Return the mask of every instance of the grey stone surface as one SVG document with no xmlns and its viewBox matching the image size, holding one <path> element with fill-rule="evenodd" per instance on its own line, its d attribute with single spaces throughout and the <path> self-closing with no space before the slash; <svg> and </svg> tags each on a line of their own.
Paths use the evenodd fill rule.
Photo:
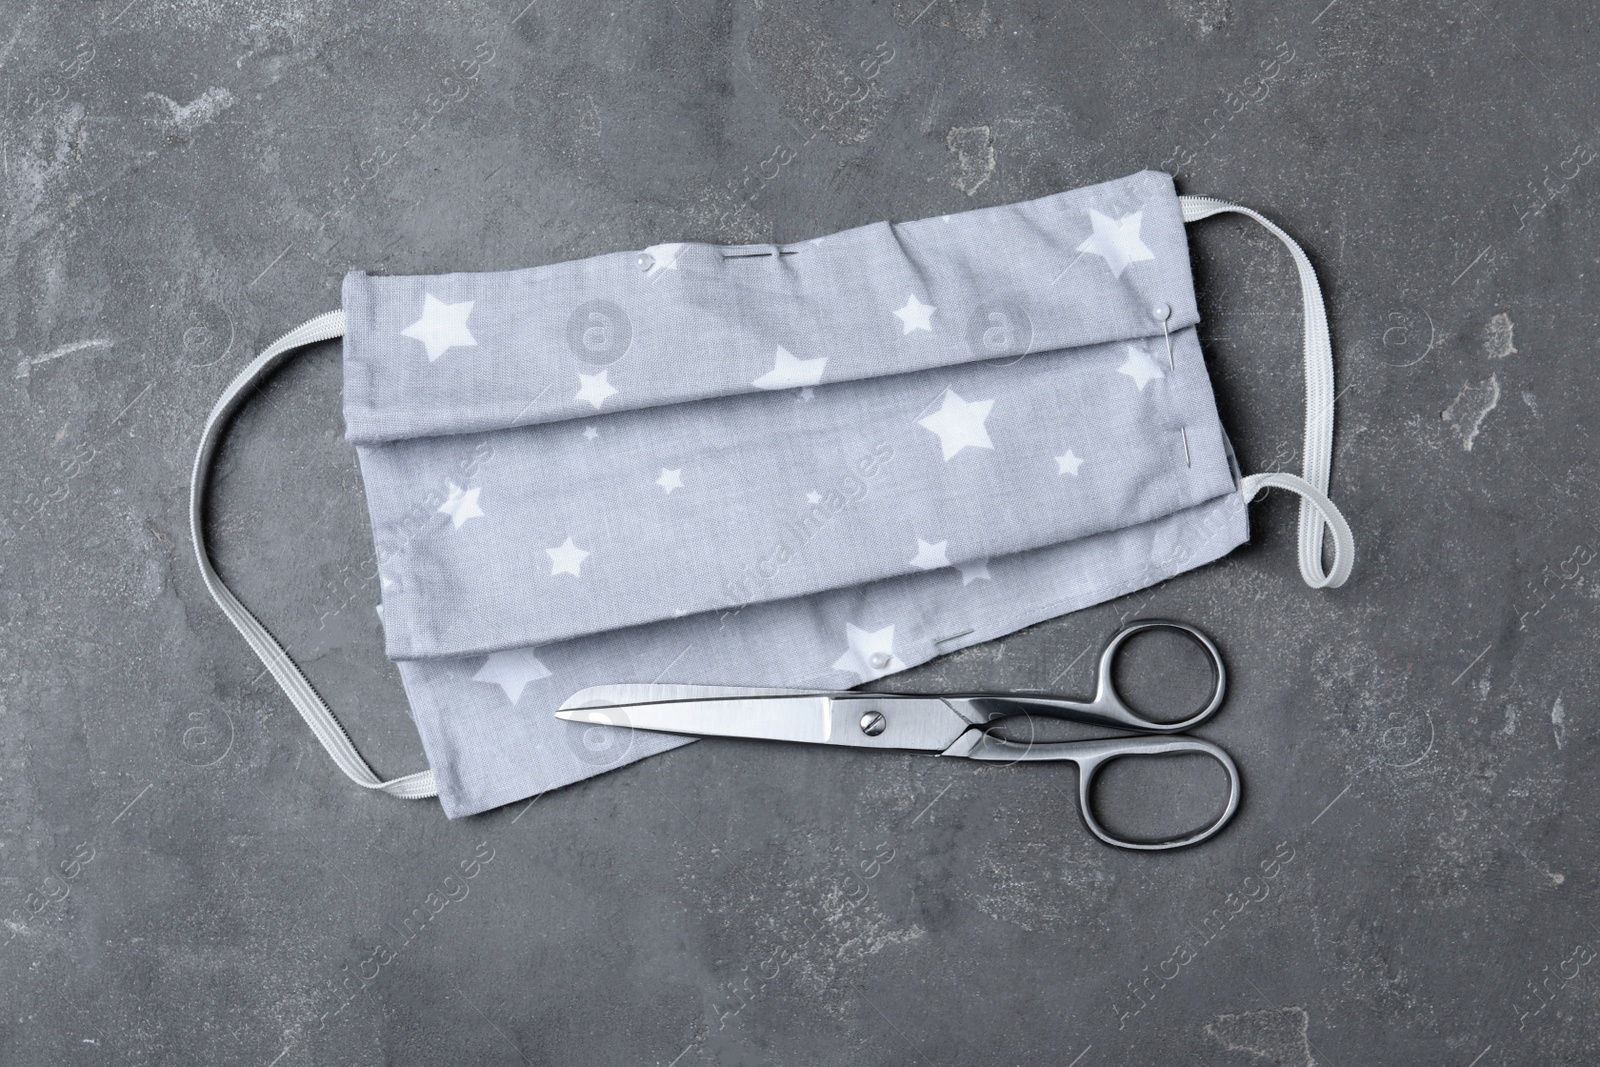
<svg viewBox="0 0 1600 1067">
<path fill-rule="evenodd" d="M 890 2 L 333 4 L 324 0 L 113 0 L 0 8 L 0 355 L 0 1061 L 10 1064 L 1119 1064 L 1589 1063 L 1600 1053 L 1596 923 L 1597 453 L 1591 400 L 1600 90 L 1593 5 L 1504 3 L 900 0 Z M 1131 855 L 1099 847 L 1076 822 L 1071 771 L 725 742 L 702 743 L 506 810 L 450 824 L 435 806 L 362 795 L 340 776 L 200 587 L 184 522 L 188 468 L 203 415 L 230 375 L 273 335 L 335 304 L 343 271 L 429 272 L 520 267 L 669 240 L 782 240 L 1041 195 L 1150 166 L 1178 171 L 1181 189 L 1248 201 L 1303 239 L 1329 292 L 1341 391 L 1334 482 L 1361 549 L 1346 589 L 1312 594 L 1296 576 L 1290 500 L 1257 504 L 1252 545 L 1160 588 L 952 656 L 889 682 L 905 688 L 1085 687 L 1088 656 L 1120 618 L 1154 613 L 1192 620 L 1217 636 L 1232 667 L 1232 699 L 1207 735 L 1232 750 L 1246 775 L 1246 807 L 1220 839 L 1178 855 Z M 277 375 L 234 426 L 213 504 L 217 557 L 240 593 L 285 640 L 383 773 L 419 769 L 420 752 L 371 610 L 378 597 L 355 455 L 342 439 L 337 354 L 327 345 Z M 1194 229 L 1205 343 L 1226 421 L 1247 470 L 1296 466 L 1302 398 L 1292 271 L 1271 237 L 1236 219 Z M 1181 767 L 1110 782 L 1137 822 L 1205 796 Z"/>
</svg>

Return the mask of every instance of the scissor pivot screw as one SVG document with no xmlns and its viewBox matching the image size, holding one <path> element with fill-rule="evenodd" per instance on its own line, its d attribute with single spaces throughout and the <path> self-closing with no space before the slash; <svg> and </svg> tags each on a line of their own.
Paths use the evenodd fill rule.
<svg viewBox="0 0 1600 1067">
<path fill-rule="evenodd" d="M 885 715 L 878 711 L 868 711 L 861 716 L 860 727 L 863 733 L 869 736 L 877 736 L 883 733 L 887 724 Z"/>
</svg>

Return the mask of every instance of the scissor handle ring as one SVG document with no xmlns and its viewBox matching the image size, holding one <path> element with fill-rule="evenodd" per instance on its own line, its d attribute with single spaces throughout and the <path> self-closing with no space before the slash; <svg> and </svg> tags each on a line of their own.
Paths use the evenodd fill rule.
<svg viewBox="0 0 1600 1067">
<path fill-rule="evenodd" d="M 1206 634 L 1192 626 L 1178 621 L 1161 619 L 1143 619 L 1127 624 L 1111 638 L 1101 653 L 1094 704 L 1124 724 L 1148 733 L 1168 734 L 1186 731 L 1209 719 L 1223 704 L 1226 692 L 1226 669 L 1219 649 Z M 1186 719 L 1171 723 L 1155 722 L 1146 718 L 1124 700 L 1116 690 L 1113 674 L 1118 652 L 1129 638 L 1139 633 L 1155 629 L 1168 629 L 1178 631 L 1193 639 L 1208 654 L 1215 677 L 1215 690 L 1209 703 L 1201 711 Z"/>
<path fill-rule="evenodd" d="M 1037 744 L 1011 741 L 996 736 L 984 727 L 971 727 L 943 755 L 1007 764 L 1038 761 L 1070 761 L 1078 767 L 1079 814 L 1087 829 L 1103 843 L 1128 850 L 1153 851 L 1181 848 L 1205 841 L 1220 831 L 1236 815 L 1243 788 L 1236 763 L 1222 748 L 1198 738 L 1150 736 L 1121 737 L 1082 741 Z M 1229 794 L 1223 811 L 1215 820 L 1198 831 L 1179 837 L 1152 842 L 1126 841 L 1113 835 L 1095 818 L 1092 800 L 1094 784 L 1102 767 L 1117 759 L 1187 753 L 1207 755 L 1221 764 L 1229 780 Z"/>
<path fill-rule="evenodd" d="M 1113 739 L 1106 742 L 1104 753 L 1088 751 L 1070 758 L 1077 764 L 1079 781 L 1079 811 L 1081 819 L 1092 834 L 1106 844 L 1129 850 L 1154 851 L 1182 848 L 1203 842 L 1219 832 L 1233 817 L 1240 804 L 1242 789 L 1238 767 L 1226 751 L 1209 742 L 1194 738 L 1178 738 L 1166 739 L 1144 738 L 1138 750 L 1132 752 L 1125 747 L 1127 739 Z M 1189 835 L 1153 842 L 1138 842 L 1119 839 L 1105 829 L 1094 815 L 1092 803 L 1092 787 L 1102 767 L 1118 758 L 1150 755 L 1179 754 L 1187 752 L 1203 754 L 1211 757 L 1222 765 L 1229 781 L 1229 795 L 1223 811 L 1212 823 Z M 1079 742 L 1086 749 L 1098 744 Z"/>
</svg>

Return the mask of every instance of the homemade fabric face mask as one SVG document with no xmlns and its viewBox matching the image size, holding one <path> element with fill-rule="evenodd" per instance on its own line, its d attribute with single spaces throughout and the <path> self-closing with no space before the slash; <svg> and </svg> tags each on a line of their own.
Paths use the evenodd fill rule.
<svg viewBox="0 0 1600 1067">
<path fill-rule="evenodd" d="M 514 272 L 344 279 L 343 306 L 283 336 L 237 376 L 210 414 L 193 471 L 190 525 L 204 582 L 342 769 L 359 784 L 408 798 L 438 795 L 450 818 L 480 812 L 688 742 L 688 738 L 568 723 L 552 716 L 565 697 L 590 684 L 647 681 L 844 689 L 1164 580 L 1222 556 L 1247 539 L 1246 502 L 1271 485 L 1301 494 L 1299 568 L 1312 587 L 1341 585 L 1354 559 L 1350 531 L 1327 497 L 1334 389 L 1326 318 L 1311 264 L 1288 236 L 1253 211 L 1208 198 L 1178 197 L 1167 174 L 1149 172 L 1028 202 L 899 224 L 881 223 L 787 245 L 672 244 Z M 357 447 L 375 539 L 387 653 L 397 663 L 432 770 L 385 782 L 375 775 L 294 663 L 212 570 L 202 528 L 203 495 L 221 427 L 259 380 L 299 346 L 343 335 L 345 436 Z M 1252 216 L 1288 246 L 1299 271 L 1304 304 L 1307 407 L 1304 478 L 1278 473 L 1239 477 L 1196 337 L 1197 313 L 1184 224 L 1227 210 Z"/>
</svg>

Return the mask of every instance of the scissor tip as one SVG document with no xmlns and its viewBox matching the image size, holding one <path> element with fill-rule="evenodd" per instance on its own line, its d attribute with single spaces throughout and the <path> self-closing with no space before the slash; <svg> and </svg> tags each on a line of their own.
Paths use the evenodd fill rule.
<svg viewBox="0 0 1600 1067">
<path fill-rule="evenodd" d="M 556 717 L 563 720 L 594 725 L 617 726 L 627 726 L 628 722 L 625 715 L 603 708 L 575 708 L 556 711 Z"/>
</svg>

